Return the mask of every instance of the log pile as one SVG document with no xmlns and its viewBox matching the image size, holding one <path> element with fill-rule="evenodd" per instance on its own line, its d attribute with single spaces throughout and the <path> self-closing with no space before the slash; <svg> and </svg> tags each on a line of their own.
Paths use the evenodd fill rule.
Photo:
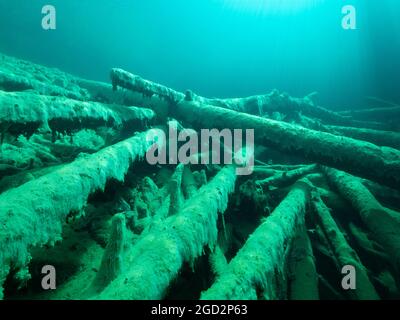
<svg viewBox="0 0 400 320">
<path fill-rule="evenodd" d="M 84 79 L 0 54 L 0 297 L 4 299 L 291 299 L 391 299 L 400 297 L 400 131 L 391 118 L 398 116 L 398 107 L 336 112 L 317 105 L 313 94 L 298 99 L 277 91 L 252 97 L 223 99 L 202 97 L 190 91 L 180 92 L 119 69 L 111 70 L 111 84 Z M 237 162 L 227 164 L 189 163 L 149 165 L 145 154 L 156 144 L 160 148 L 171 143 L 153 135 L 154 129 L 163 131 L 172 120 L 180 130 L 189 129 L 192 134 L 204 129 L 254 129 L 255 163 L 252 175 L 238 175 Z M 58 271 L 57 291 L 44 291 L 39 288 L 42 265 L 54 265 Z M 349 266 L 355 267 L 356 275 L 355 288 L 348 290 L 342 287 L 342 269 Z M 244 154 L 245 162 L 252 155 Z"/>
</svg>

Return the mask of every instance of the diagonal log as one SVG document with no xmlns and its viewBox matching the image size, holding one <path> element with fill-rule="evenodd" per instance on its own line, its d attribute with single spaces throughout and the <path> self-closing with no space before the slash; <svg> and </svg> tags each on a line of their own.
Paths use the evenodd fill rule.
<svg viewBox="0 0 400 320">
<path fill-rule="evenodd" d="M 272 176 L 265 179 L 256 181 L 257 185 L 261 187 L 266 190 L 272 187 L 283 187 L 292 184 L 298 180 L 303 176 L 313 173 L 317 171 L 317 165 L 309 165 L 304 167 L 276 174 Z"/>
<path fill-rule="evenodd" d="M 235 167 L 231 166 L 224 168 L 207 184 L 200 189 L 196 195 L 188 200 L 178 214 L 167 218 L 162 225 L 160 224 L 151 229 L 139 239 L 127 255 L 129 257 L 125 262 L 125 267 L 127 271 L 117 278 L 97 296 L 93 297 L 97 299 L 158 299 L 163 298 L 171 281 L 175 279 L 184 262 L 192 262 L 202 254 L 205 246 L 214 246 L 217 240 L 217 225 L 218 213 L 225 211 L 228 201 L 228 196 L 234 189 L 236 177 Z"/>
<path fill-rule="evenodd" d="M 295 239 L 290 254 L 290 259 L 289 266 L 291 275 L 290 284 L 290 300 L 319 300 L 318 283 L 318 275 L 316 270 L 315 259 L 310 240 L 305 225 L 299 229 L 298 234 Z"/>
<path fill-rule="evenodd" d="M 304 182 L 300 182 L 295 185 L 287 196 L 264 222 L 257 228 L 237 254 L 231 261 L 225 271 L 207 291 L 203 292 L 201 298 L 206 300 L 225 299 L 231 299 L 235 300 L 264 298 L 267 299 L 274 299 L 281 298 L 281 291 L 286 291 L 282 287 L 281 280 L 285 278 L 286 269 L 284 270 L 285 261 L 287 257 L 287 248 L 290 242 L 295 238 L 298 228 L 304 225 L 304 217 L 309 197 L 310 186 Z"/>
<path fill-rule="evenodd" d="M 148 148 L 153 145 L 154 141 L 150 140 L 146 131 L 133 137 L 88 156 L 80 158 L 71 163 L 61 167 L 48 174 L 24 184 L 0 195 L 0 283 L 1 285 L 12 268 L 18 270 L 25 267 L 30 261 L 30 250 L 32 246 L 40 246 L 53 243 L 61 239 L 62 227 L 68 215 L 72 212 L 79 212 L 86 203 L 89 196 L 98 190 L 103 190 L 110 179 L 124 181 L 124 177 L 132 163 L 144 157 Z"/>
<path fill-rule="evenodd" d="M 199 96 L 190 91 L 183 93 L 145 79 L 121 69 L 115 68 L 111 70 L 111 80 L 114 88 L 121 87 L 129 90 L 132 92 L 139 93 L 148 98 L 154 97 L 160 101 L 164 109 L 162 113 L 167 114 L 167 109 L 177 102 L 183 99 L 204 104 L 212 105 L 236 111 L 260 116 L 267 113 L 281 112 L 287 114 L 299 113 L 322 120 L 327 123 L 338 125 L 352 125 L 356 127 L 370 127 L 375 129 L 379 128 L 380 124 L 373 122 L 365 122 L 353 120 L 340 114 L 314 104 L 309 96 L 302 98 L 294 98 L 284 93 L 274 90 L 268 94 L 251 96 L 243 98 L 214 99 Z M 158 107 L 158 114 L 161 110 Z M 162 103 L 167 101 L 167 104 Z"/>
<path fill-rule="evenodd" d="M 255 129 L 255 143 L 276 149 L 280 151 L 302 156 L 312 161 L 347 171 L 393 187 L 400 187 L 400 150 L 383 147 L 379 147 L 373 144 L 353 139 L 322 132 L 311 130 L 298 126 L 233 111 L 209 105 L 203 105 L 192 102 L 183 101 L 175 106 L 173 113 L 175 117 L 198 128 L 220 128 Z"/>
<path fill-rule="evenodd" d="M 141 124 L 150 123 L 155 117 L 155 112 L 149 109 L 130 107 L 123 107 L 116 105 L 110 105 L 94 102 L 86 102 L 60 97 L 43 96 L 24 92 L 12 93 L 0 91 L 0 130 L 5 130 L 11 133 L 33 132 L 42 126 L 49 128 L 54 131 L 65 131 L 82 128 L 95 128 L 102 125 L 113 126 L 123 126 L 127 127 Z"/>
<path fill-rule="evenodd" d="M 376 108 L 356 110 L 352 110 L 340 112 L 341 115 L 346 116 L 350 116 L 357 120 L 370 121 L 370 120 L 387 122 L 388 120 L 393 121 L 395 125 L 400 119 L 400 106 L 393 105 L 395 106 Z"/>
<path fill-rule="evenodd" d="M 374 236 L 378 243 L 380 243 L 392 258 L 393 265 L 398 273 L 397 277 L 399 277 L 400 263 L 400 213 L 388 209 L 382 206 L 362 183 L 360 180 L 344 172 L 329 168 L 324 168 L 324 171 L 329 181 L 338 191 L 352 206 L 359 214 L 362 220 Z"/>
<path fill-rule="evenodd" d="M 318 193 L 314 191 L 311 203 L 312 207 L 325 234 L 331 249 L 337 260 L 339 266 L 342 267 L 349 265 L 353 266 L 356 270 L 356 289 L 349 292 L 349 293 L 354 299 L 363 300 L 376 300 L 380 298 L 376 291 L 369 278 L 366 267 L 362 263 L 358 255 L 350 246 L 335 221 L 332 217 L 329 209 L 321 199 Z"/>
<path fill-rule="evenodd" d="M 335 132 L 348 137 L 369 142 L 373 143 L 379 146 L 391 147 L 396 149 L 400 149 L 400 133 L 398 132 L 378 130 L 362 128 L 347 127 L 341 126 L 327 126 L 331 133 Z"/>
</svg>

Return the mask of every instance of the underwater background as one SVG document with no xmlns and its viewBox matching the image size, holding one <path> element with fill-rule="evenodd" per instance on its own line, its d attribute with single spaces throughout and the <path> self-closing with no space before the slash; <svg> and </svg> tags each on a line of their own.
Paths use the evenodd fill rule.
<svg viewBox="0 0 400 320">
<path fill-rule="evenodd" d="M 145 1 L 133 0 L 82 0 L 58 0 L 48 1 L 0 0 L 0 51 L 39 63 L 60 68 L 67 72 L 87 78 L 108 81 L 108 70 L 116 66 L 132 71 L 144 77 L 182 91 L 189 89 L 203 96 L 227 97 L 246 96 L 263 93 L 275 88 L 297 96 L 303 96 L 316 90 L 319 94 L 318 102 L 333 109 L 359 108 L 367 105 L 366 96 L 375 96 L 398 102 L 400 98 L 399 82 L 400 78 L 400 6 L 397 0 L 297 0 L 209 0 L 205 1 L 187 0 L 149 0 Z M 41 30 L 41 7 L 46 4 L 53 4 L 57 10 L 57 29 L 53 31 Z M 357 10 L 357 30 L 344 30 L 341 26 L 341 8 L 346 4 L 354 5 Z"/>
</svg>

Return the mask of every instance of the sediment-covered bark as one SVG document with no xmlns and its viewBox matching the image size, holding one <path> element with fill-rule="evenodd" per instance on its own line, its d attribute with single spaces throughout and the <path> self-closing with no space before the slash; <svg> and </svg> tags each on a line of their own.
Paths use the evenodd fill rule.
<svg viewBox="0 0 400 320">
<path fill-rule="evenodd" d="M 113 216 L 111 223 L 111 233 L 103 255 L 101 265 L 92 285 L 92 290 L 100 290 L 121 274 L 124 270 L 123 262 L 124 258 L 124 252 L 126 248 L 127 240 L 126 220 L 124 214 L 120 213 Z"/>
<path fill-rule="evenodd" d="M 329 126 L 328 128 L 332 130 L 331 132 L 335 132 L 342 135 L 356 139 L 370 142 L 375 144 L 379 146 L 385 146 L 400 149 L 400 133 L 391 131 L 386 131 L 369 129 L 339 126 Z"/>
<path fill-rule="evenodd" d="M 287 196 L 264 222 L 258 227 L 231 261 L 225 271 L 207 291 L 203 292 L 201 299 L 234 299 L 234 300 L 263 298 L 268 299 L 273 299 L 282 298 L 281 293 L 286 290 L 282 287 L 281 281 L 286 278 L 286 271 L 284 267 L 287 256 L 287 247 L 296 235 L 298 228 L 304 224 L 304 217 L 309 197 L 309 187 L 307 183 L 303 182 L 299 182 L 293 188 Z"/>
<path fill-rule="evenodd" d="M 355 267 L 356 271 L 356 289 L 349 292 L 350 295 L 359 300 L 372 300 L 379 299 L 379 296 L 376 291 L 369 278 L 367 269 L 362 263 L 356 252 L 351 247 L 348 243 L 343 234 L 332 217 L 329 209 L 321 199 L 318 193 L 314 191 L 311 203 L 314 211 L 321 225 L 331 249 L 337 260 L 339 266 L 343 267 L 349 265 Z"/>
<path fill-rule="evenodd" d="M 301 168 L 283 172 L 282 173 L 278 173 L 272 176 L 262 180 L 256 182 L 257 184 L 265 189 L 272 187 L 280 187 L 287 186 L 295 182 L 302 177 L 308 174 L 315 172 L 317 169 L 317 165 L 309 165 Z"/>
<path fill-rule="evenodd" d="M 103 190 L 107 182 L 112 179 L 123 181 L 126 173 L 133 162 L 143 158 L 147 150 L 154 142 L 146 139 L 147 131 L 117 144 L 106 148 L 92 155 L 79 158 L 73 162 L 37 179 L 31 181 L 0 195 L 0 283 L 1 285 L 12 268 L 18 270 L 25 267 L 30 259 L 29 251 L 32 246 L 40 246 L 53 243 L 61 239 L 62 227 L 68 215 L 73 212 L 79 212 L 85 204 L 90 194 L 98 190 Z"/>
<path fill-rule="evenodd" d="M 318 283 L 318 275 L 316 270 L 315 261 L 310 240 L 308 236 L 306 226 L 300 227 L 297 235 L 293 242 L 293 245 L 291 250 L 289 259 L 290 277 L 290 294 L 289 296 L 291 300 L 319 300 Z"/>
<path fill-rule="evenodd" d="M 329 168 L 324 168 L 325 173 L 329 181 L 333 186 L 352 206 L 359 214 L 362 220 L 376 239 L 385 249 L 390 255 L 393 264 L 398 273 L 400 269 L 400 213 L 384 208 L 375 198 L 359 179 L 353 177 L 347 173 Z M 399 273 L 396 278 L 399 279 Z"/>
<path fill-rule="evenodd" d="M 31 133 L 35 132 L 39 127 L 45 127 L 54 131 L 69 131 L 74 129 L 98 127 L 102 125 L 115 126 L 133 126 L 142 123 L 150 123 L 155 117 L 155 112 L 149 109 L 130 107 L 124 107 L 116 105 L 107 105 L 95 102 L 86 102 L 60 97 L 43 96 L 25 92 L 11 93 L 0 91 L 0 130 L 18 134 L 26 132 Z"/>
<path fill-rule="evenodd" d="M 217 225 L 218 213 L 225 211 L 228 201 L 228 195 L 233 191 L 236 179 L 235 168 L 232 166 L 224 168 L 206 185 L 201 188 L 196 195 L 188 200 L 178 214 L 168 217 L 164 222 L 153 227 L 140 238 L 127 255 L 126 266 L 127 272 L 118 277 L 97 296 L 93 297 L 99 299 L 159 299 L 163 297 L 171 281 L 175 279 L 184 262 L 192 262 L 202 254 L 205 246 L 212 246 L 216 243 L 218 234 Z"/>
<path fill-rule="evenodd" d="M 353 117 L 355 119 L 367 121 L 382 121 L 384 122 L 393 121 L 393 124 L 398 126 L 398 122 L 400 119 L 400 106 L 391 106 L 389 107 L 374 108 L 368 109 L 352 110 L 341 112 L 340 111 L 340 115 Z"/>
<path fill-rule="evenodd" d="M 312 161 L 345 170 L 358 175 L 395 187 L 400 187 L 400 151 L 391 148 L 379 147 L 373 144 L 353 139 L 322 132 L 311 130 L 298 126 L 233 111 L 213 106 L 184 101 L 175 106 L 174 117 L 199 128 L 215 128 L 222 129 L 227 127 L 241 129 L 255 129 L 255 143 L 276 149 L 280 151 L 302 156 Z"/>
</svg>

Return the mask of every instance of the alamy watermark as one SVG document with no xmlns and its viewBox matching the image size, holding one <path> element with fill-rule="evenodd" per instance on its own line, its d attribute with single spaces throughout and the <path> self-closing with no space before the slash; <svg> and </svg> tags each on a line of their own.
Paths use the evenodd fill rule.
<svg viewBox="0 0 400 320">
<path fill-rule="evenodd" d="M 55 30 L 56 28 L 56 8 L 52 5 L 46 5 L 42 7 L 42 15 L 44 15 L 42 18 L 41 25 L 44 30 Z"/>
<path fill-rule="evenodd" d="M 342 19 L 342 28 L 346 30 L 353 30 L 357 29 L 357 21 L 356 8 L 352 5 L 347 5 L 342 8 L 342 14 L 344 15 Z"/>
<path fill-rule="evenodd" d="M 357 29 L 357 21 L 356 10 L 355 6 L 351 5 L 346 5 L 342 7 L 341 12 L 343 16 L 341 22 L 342 28 L 346 30 L 353 30 Z M 56 9 L 54 5 L 46 4 L 48 5 L 43 6 L 41 12 L 43 16 L 41 23 L 43 30 L 56 30 Z"/>
<path fill-rule="evenodd" d="M 190 129 L 185 129 L 179 130 L 177 122 L 171 121 L 168 125 L 168 135 L 164 130 L 158 129 L 153 129 L 148 132 L 147 137 L 147 141 L 154 141 L 153 145 L 149 149 L 146 154 L 146 158 L 149 164 L 155 165 L 158 164 L 162 165 L 169 164 L 175 165 L 179 163 L 185 164 L 222 165 L 229 165 L 234 164 L 237 166 L 236 171 L 237 175 L 251 175 L 254 169 L 254 129 L 247 129 L 244 133 L 242 129 L 225 129 L 221 130 L 213 129 L 204 129 L 200 130 L 200 135 L 197 131 Z"/>
</svg>

